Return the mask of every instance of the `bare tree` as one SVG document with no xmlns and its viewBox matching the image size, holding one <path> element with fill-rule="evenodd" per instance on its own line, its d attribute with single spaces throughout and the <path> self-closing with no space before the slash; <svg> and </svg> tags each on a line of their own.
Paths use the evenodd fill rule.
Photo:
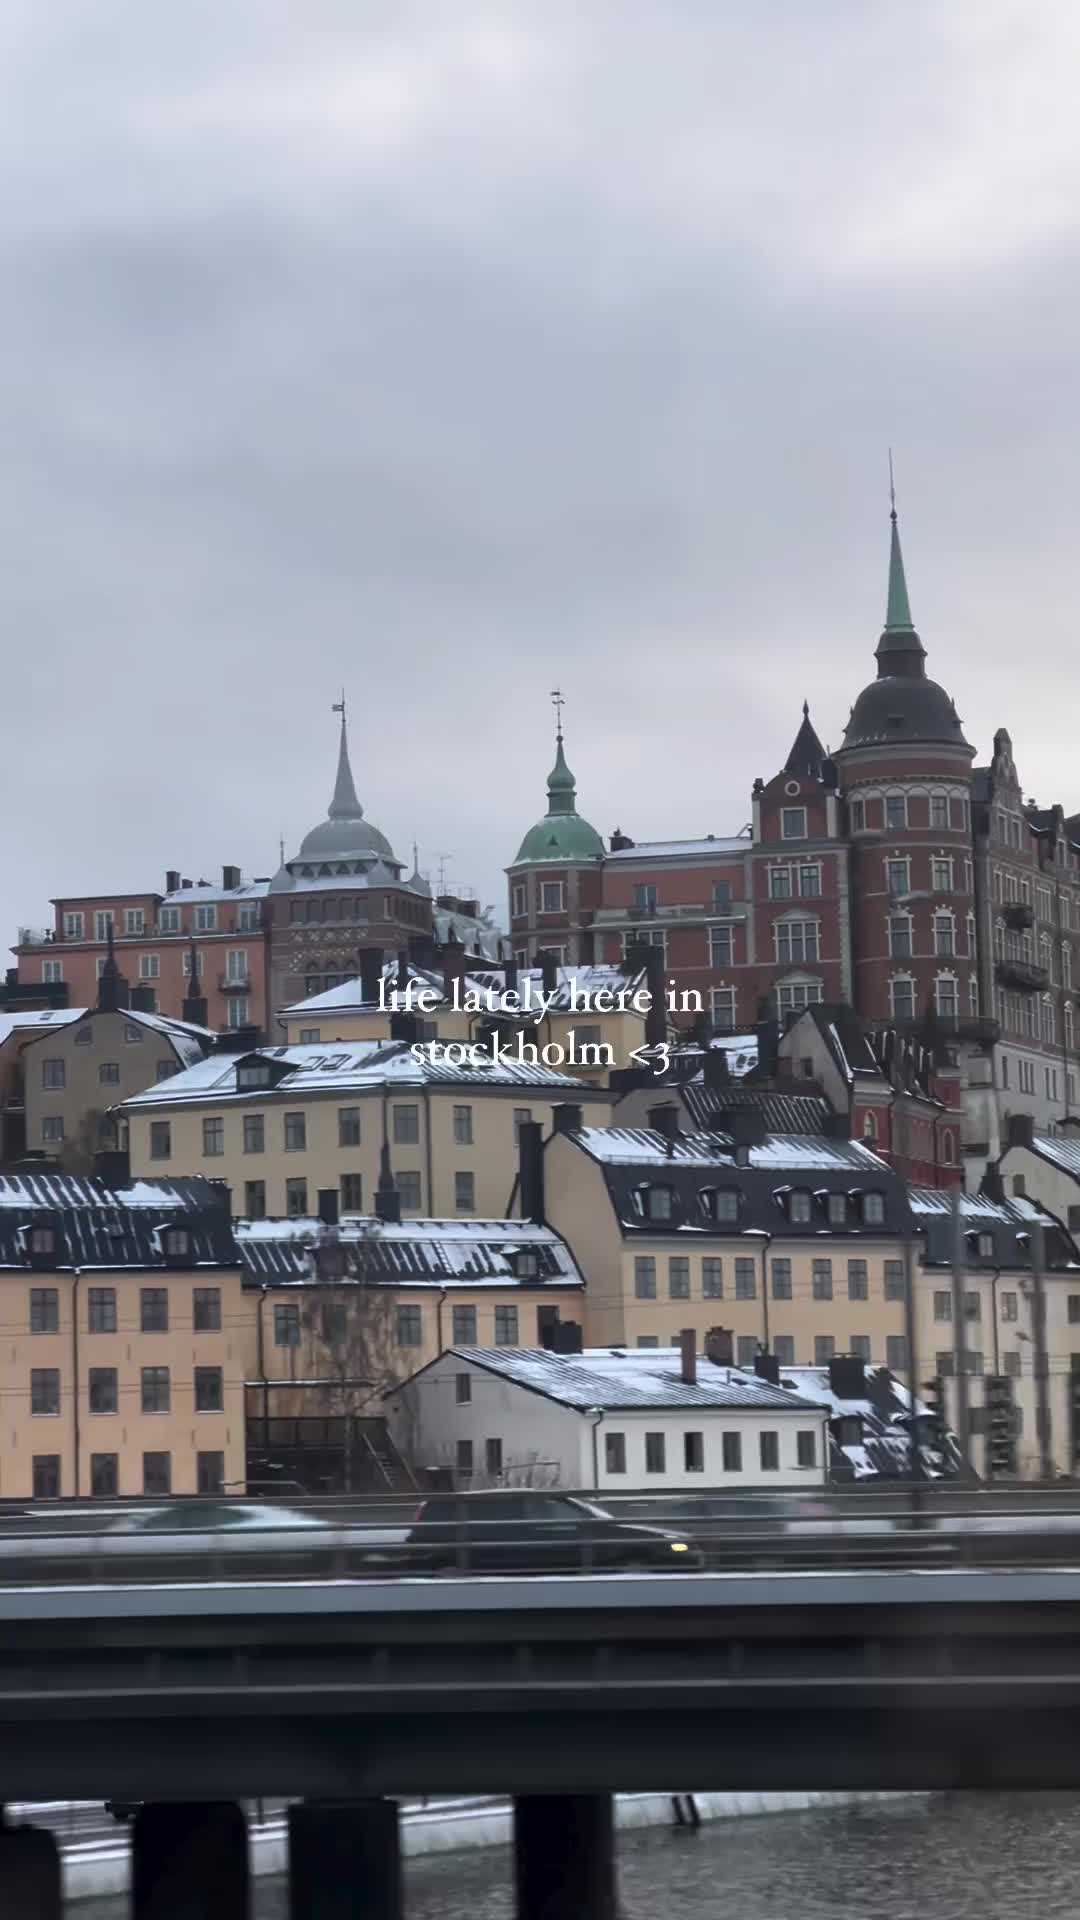
<svg viewBox="0 0 1080 1920">
<path fill-rule="evenodd" d="M 302 1323 L 306 1339 L 305 1361 L 308 1380 L 323 1382 L 322 1401 L 326 1413 L 343 1419 L 345 1491 L 353 1491 L 358 1457 L 359 1422 L 365 1416 L 381 1419 L 381 1397 L 398 1378 L 399 1358 L 396 1339 L 396 1304 L 394 1287 L 374 1280 L 367 1272 L 362 1241 L 357 1249 L 343 1244 L 332 1229 L 310 1250 L 313 1278 L 311 1294 L 302 1311 Z"/>
</svg>

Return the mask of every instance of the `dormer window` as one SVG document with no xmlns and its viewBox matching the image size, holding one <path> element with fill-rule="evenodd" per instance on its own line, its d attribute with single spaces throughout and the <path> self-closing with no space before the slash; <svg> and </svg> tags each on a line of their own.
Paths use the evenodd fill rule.
<svg viewBox="0 0 1080 1920">
<path fill-rule="evenodd" d="M 673 1192 L 671 1187 L 666 1185 L 652 1185 L 642 1189 L 643 1212 L 646 1218 L 657 1221 L 670 1221 L 673 1216 Z"/>
<path fill-rule="evenodd" d="M 163 1230 L 161 1240 L 163 1254 L 166 1260 L 185 1260 L 191 1257 L 191 1235 L 189 1229 L 182 1227 L 168 1227 Z"/>
<path fill-rule="evenodd" d="M 868 1225 L 884 1225 L 885 1215 L 884 1196 L 878 1192 L 869 1192 L 864 1195 L 862 1209 L 864 1223 Z"/>
<path fill-rule="evenodd" d="M 44 1227 L 38 1226 L 31 1229 L 29 1241 L 30 1253 L 35 1256 L 50 1256 L 54 1254 L 56 1242 L 55 1230 L 51 1227 Z"/>
<path fill-rule="evenodd" d="M 707 1217 L 718 1224 L 734 1224 L 738 1222 L 739 1208 L 739 1196 L 737 1190 L 724 1188 L 706 1188 L 700 1193 L 702 1209 Z"/>
<path fill-rule="evenodd" d="M 826 1212 L 829 1225 L 835 1227 L 844 1227 L 847 1223 L 848 1212 L 846 1195 L 842 1193 L 828 1193 L 826 1200 Z"/>
<path fill-rule="evenodd" d="M 271 1083 L 271 1075 L 269 1063 L 262 1060 L 250 1060 L 237 1065 L 237 1090 L 261 1090 L 269 1087 Z"/>
<path fill-rule="evenodd" d="M 540 1277 L 540 1258 L 536 1248 L 518 1248 L 512 1256 L 512 1271 L 518 1280 L 532 1280 Z"/>
<path fill-rule="evenodd" d="M 789 1218 L 793 1224 L 810 1224 L 812 1216 L 812 1203 L 810 1194 L 804 1190 L 797 1189 L 792 1191 L 789 1197 L 788 1210 Z"/>
<path fill-rule="evenodd" d="M 993 1260 L 995 1251 L 993 1232 L 980 1232 L 977 1238 L 978 1252 L 981 1259 Z"/>
</svg>

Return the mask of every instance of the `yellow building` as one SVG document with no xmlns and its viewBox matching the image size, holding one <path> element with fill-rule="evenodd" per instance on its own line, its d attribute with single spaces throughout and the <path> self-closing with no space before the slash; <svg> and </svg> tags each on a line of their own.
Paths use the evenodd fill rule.
<svg viewBox="0 0 1080 1920">
<path fill-rule="evenodd" d="M 319 1191 L 336 1189 L 343 1214 L 361 1213 L 373 1203 L 384 1140 L 388 1144 L 401 1210 L 407 1216 L 499 1218 L 514 1210 L 518 1132 L 524 1121 L 537 1121 L 549 1132 L 555 1108 L 569 1097 L 585 1106 L 599 1122 L 610 1116 L 611 1096 L 605 1088 L 586 1086 L 548 1068 L 505 1062 L 485 1067 L 449 1065 L 430 1043 L 361 1041 L 285 1047 L 242 1055 L 218 1054 L 122 1103 L 132 1167 L 136 1174 L 203 1174 L 230 1187 L 234 1212 L 245 1217 L 306 1217 L 316 1211 Z"/>
<path fill-rule="evenodd" d="M 514 965 L 446 974 L 411 963 L 385 962 L 379 948 L 361 954 L 363 972 L 356 978 L 284 1009 L 280 1015 L 290 1044 L 324 1044 L 341 1041 L 385 1040 L 394 1036 L 450 1044 L 488 1044 L 496 1032 L 503 1046 L 513 1045 L 516 1034 L 539 1051 L 546 1064 L 595 1081 L 632 1063 L 631 1054 L 645 1045 L 647 1002 L 645 973 L 612 965 L 548 966 L 519 970 Z"/>
<path fill-rule="evenodd" d="M 157 1182 L 110 1189 L 97 1181 L 46 1173 L 0 1178 L 0 1258 L 5 1282 L 0 1299 L 0 1400 L 6 1417 L 0 1461 L 0 1498 L 157 1495 L 243 1489 L 245 1473 L 243 1388 L 247 1314 L 240 1262 L 225 1211 L 205 1183 Z"/>
</svg>

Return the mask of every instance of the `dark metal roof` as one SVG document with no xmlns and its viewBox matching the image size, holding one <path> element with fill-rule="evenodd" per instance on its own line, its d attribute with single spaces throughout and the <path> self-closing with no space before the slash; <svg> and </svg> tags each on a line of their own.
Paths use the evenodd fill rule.
<svg viewBox="0 0 1080 1920">
<path fill-rule="evenodd" d="M 159 1269 L 166 1267 L 154 1229 L 170 1225 L 183 1226 L 191 1235 L 190 1267 L 236 1268 L 240 1263 L 227 1211 L 210 1183 L 199 1179 L 136 1181 L 130 1186 L 113 1189 L 98 1181 L 60 1174 L 0 1176 L 0 1268 L 27 1270 L 30 1265 L 24 1228 L 52 1226 L 57 1244 L 43 1271 Z"/>
<path fill-rule="evenodd" d="M 479 1222 L 425 1220 L 365 1230 L 342 1226 L 337 1243 L 345 1249 L 345 1280 L 394 1285 L 424 1283 L 445 1287 L 484 1283 L 509 1287 L 556 1283 L 580 1288 L 584 1283 L 568 1248 L 554 1232 L 525 1221 Z M 246 1273 L 245 1284 L 311 1283 L 318 1278 L 311 1251 L 319 1242 L 318 1223 L 301 1223 L 291 1232 L 292 1222 L 242 1223 L 236 1235 Z M 537 1274 L 535 1280 L 523 1280 L 517 1271 L 516 1256 L 526 1251 L 536 1255 Z"/>
<path fill-rule="evenodd" d="M 735 1083 L 724 1088 L 708 1087 L 699 1081 L 686 1084 L 679 1089 L 680 1098 L 695 1128 L 708 1128 L 716 1116 L 742 1109 L 762 1114 L 768 1132 L 789 1135 L 821 1135 L 830 1110 L 828 1102 L 821 1095 L 782 1092 Z"/>
</svg>

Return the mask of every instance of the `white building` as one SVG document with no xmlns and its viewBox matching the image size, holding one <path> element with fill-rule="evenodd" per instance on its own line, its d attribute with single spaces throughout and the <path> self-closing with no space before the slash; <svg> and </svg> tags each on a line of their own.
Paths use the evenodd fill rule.
<svg viewBox="0 0 1080 1920">
<path fill-rule="evenodd" d="M 453 1346 L 385 1398 L 391 1436 L 419 1467 L 451 1469 L 459 1487 L 519 1484 L 627 1491 L 817 1487 L 825 1483 L 828 1408 L 728 1365 L 670 1350 L 589 1349 L 580 1354 Z"/>
</svg>

